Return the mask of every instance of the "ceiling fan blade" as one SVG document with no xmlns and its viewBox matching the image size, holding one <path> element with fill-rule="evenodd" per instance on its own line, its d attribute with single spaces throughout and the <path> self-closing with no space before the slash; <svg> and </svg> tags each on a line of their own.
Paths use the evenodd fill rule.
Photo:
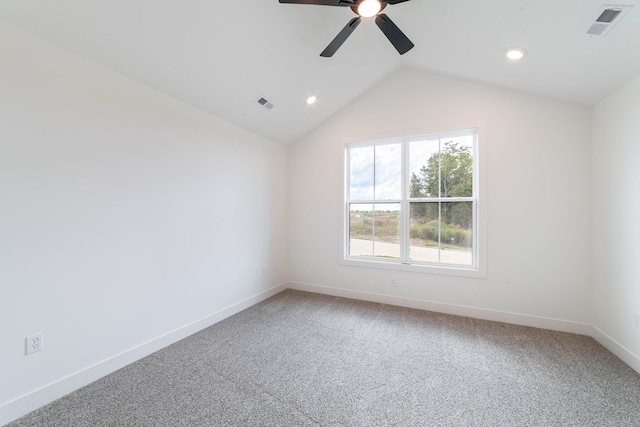
<svg viewBox="0 0 640 427">
<path fill-rule="evenodd" d="M 396 49 L 401 55 L 407 52 L 415 46 L 407 37 L 393 22 L 386 14 L 380 14 L 375 17 L 375 22 Z"/>
<path fill-rule="evenodd" d="M 325 49 L 319 56 L 326 57 L 331 57 L 341 46 L 351 34 L 359 24 L 361 21 L 361 17 L 351 19 L 348 23 Z"/>
<path fill-rule="evenodd" d="M 355 2 L 354 0 L 279 0 L 279 3 L 300 4 L 318 5 L 337 6 L 353 6 Z"/>
<path fill-rule="evenodd" d="M 408 1 L 410 0 L 387 0 L 387 3 L 392 5 Z"/>
</svg>

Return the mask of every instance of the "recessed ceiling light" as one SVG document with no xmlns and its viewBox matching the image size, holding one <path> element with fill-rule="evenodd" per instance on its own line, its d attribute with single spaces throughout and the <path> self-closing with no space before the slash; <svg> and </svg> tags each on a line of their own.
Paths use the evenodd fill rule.
<svg viewBox="0 0 640 427">
<path fill-rule="evenodd" d="M 306 103 L 309 105 L 315 104 L 314 103 L 317 101 L 317 97 L 313 95 L 311 95 L 306 99 Z"/>
<path fill-rule="evenodd" d="M 527 52 L 524 48 L 518 47 L 511 47 L 505 50 L 506 57 L 512 60 L 519 60 L 526 56 Z"/>
<path fill-rule="evenodd" d="M 357 13 L 362 17 L 368 18 L 377 15 L 380 11 L 382 7 L 380 2 L 377 0 L 364 0 L 358 5 L 357 9 Z"/>
</svg>

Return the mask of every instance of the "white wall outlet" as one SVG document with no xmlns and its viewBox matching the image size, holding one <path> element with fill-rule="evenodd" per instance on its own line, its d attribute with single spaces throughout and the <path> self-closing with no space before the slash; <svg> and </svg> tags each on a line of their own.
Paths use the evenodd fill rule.
<svg viewBox="0 0 640 427">
<path fill-rule="evenodd" d="M 266 267 L 262 267 L 261 272 L 261 274 L 263 277 L 266 276 Z"/>
<path fill-rule="evenodd" d="M 391 287 L 396 287 L 396 281 L 395 279 L 391 279 Z"/>
<path fill-rule="evenodd" d="M 634 323 L 636 328 L 640 328 L 640 311 L 636 311 L 634 314 Z"/>
<path fill-rule="evenodd" d="M 26 355 L 41 351 L 43 350 L 43 333 L 39 333 L 26 337 Z"/>
</svg>

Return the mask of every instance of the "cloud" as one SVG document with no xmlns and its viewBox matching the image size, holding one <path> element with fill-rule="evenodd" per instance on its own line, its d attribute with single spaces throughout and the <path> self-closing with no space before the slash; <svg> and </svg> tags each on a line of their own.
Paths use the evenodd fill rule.
<svg viewBox="0 0 640 427">
<path fill-rule="evenodd" d="M 402 161 L 401 142 L 354 148 L 350 148 L 350 200 L 373 200 L 375 191 L 375 200 L 397 200 L 401 198 L 401 165 Z M 473 143 L 473 136 L 462 136 L 442 139 L 412 141 L 409 145 L 409 174 L 414 173 L 418 174 L 421 167 L 425 165 L 431 156 L 439 152 L 441 146 L 446 142 L 455 142 L 461 145 L 472 147 Z"/>
</svg>

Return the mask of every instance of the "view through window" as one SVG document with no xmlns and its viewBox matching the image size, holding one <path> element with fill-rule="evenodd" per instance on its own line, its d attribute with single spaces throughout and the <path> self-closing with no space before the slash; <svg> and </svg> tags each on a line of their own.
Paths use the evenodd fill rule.
<svg viewBox="0 0 640 427">
<path fill-rule="evenodd" d="M 346 226 L 346 257 L 353 259 L 363 259 L 402 264 L 474 267 L 477 259 L 476 252 L 477 185 L 476 181 L 478 133 L 476 129 L 419 136 L 408 138 L 350 144 L 346 144 L 346 213 L 348 218 Z"/>
</svg>

